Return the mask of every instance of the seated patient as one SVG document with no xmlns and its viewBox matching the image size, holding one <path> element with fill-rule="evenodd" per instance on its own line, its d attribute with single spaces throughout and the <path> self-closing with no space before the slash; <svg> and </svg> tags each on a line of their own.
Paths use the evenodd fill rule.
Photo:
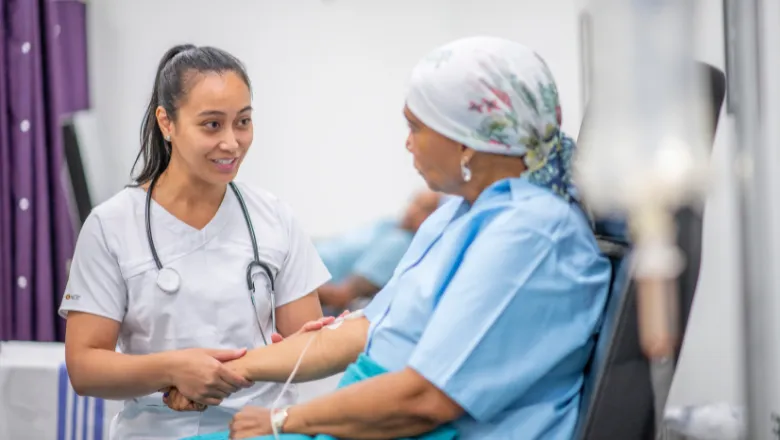
<svg viewBox="0 0 780 440">
<path fill-rule="evenodd" d="M 406 208 L 401 219 L 386 219 L 333 238 L 315 241 L 315 245 L 319 254 L 331 275 L 331 281 L 318 288 L 318 294 L 326 314 L 337 315 L 345 309 L 349 308 L 354 310 L 365 306 L 390 279 L 398 263 L 406 252 L 418 228 L 439 205 L 439 194 L 432 191 L 423 191 L 416 194 Z"/>
<path fill-rule="evenodd" d="M 297 406 L 273 409 L 246 407 L 232 419 L 229 438 L 251 438 L 280 431 L 282 439 L 318 438 L 533 439 L 572 439 L 578 414 L 585 367 L 593 349 L 595 333 L 606 302 L 610 273 L 609 261 L 600 253 L 570 177 L 574 142 L 561 133 L 559 103 L 553 76 L 539 56 L 520 44 L 496 38 L 478 37 L 455 41 L 430 54 L 414 69 L 404 111 L 410 131 L 406 146 L 414 158 L 414 164 L 432 190 L 455 195 L 423 223 L 391 280 L 357 319 L 346 320 L 337 328 L 293 336 L 282 342 L 253 350 L 229 366 L 253 381 L 286 381 L 307 346 L 294 380 L 307 382 L 347 369 L 338 390 Z M 168 404 L 175 409 L 190 409 L 192 405 L 174 391 Z"/>
</svg>

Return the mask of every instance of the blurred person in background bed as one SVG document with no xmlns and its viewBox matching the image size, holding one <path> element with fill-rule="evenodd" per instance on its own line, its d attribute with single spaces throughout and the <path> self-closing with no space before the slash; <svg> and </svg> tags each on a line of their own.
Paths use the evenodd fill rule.
<svg viewBox="0 0 780 440">
<path fill-rule="evenodd" d="M 438 193 L 426 190 L 415 194 L 400 220 L 394 219 L 383 220 L 329 239 L 315 240 L 315 247 L 332 276 L 331 281 L 317 289 L 325 315 L 337 315 L 346 309 L 356 310 L 364 307 L 388 282 L 400 260 L 406 252 L 413 237 L 420 226 L 439 206 L 441 197 Z"/>
</svg>

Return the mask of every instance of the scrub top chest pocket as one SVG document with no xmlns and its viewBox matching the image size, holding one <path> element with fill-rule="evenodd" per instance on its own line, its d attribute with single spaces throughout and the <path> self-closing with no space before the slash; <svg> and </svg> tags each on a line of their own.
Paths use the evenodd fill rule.
<svg viewBox="0 0 780 440">
<path fill-rule="evenodd" d="M 158 271 L 153 262 L 149 261 L 140 268 L 140 272 L 131 275 L 126 280 L 128 290 L 127 309 L 121 331 L 127 335 L 129 347 L 122 347 L 123 351 L 137 354 L 198 347 L 218 346 L 218 323 L 214 312 L 221 306 L 220 291 L 213 291 L 220 284 L 225 288 L 220 276 L 209 276 L 215 268 L 209 268 L 200 253 L 192 253 L 177 260 L 168 262 L 169 267 L 175 268 L 182 276 L 181 286 L 176 293 L 168 293 L 159 288 L 156 282 Z"/>
<path fill-rule="evenodd" d="M 127 280 L 129 288 L 127 322 L 130 344 L 136 349 L 152 351 L 193 347 L 232 348 L 253 347 L 258 345 L 257 334 L 264 344 L 270 341 L 275 315 L 272 298 L 274 279 L 284 260 L 283 243 L 274 241 L 281 231 L 261 219 L 264 231 L 262 247 L 257 241 L 251 215 L 238 188 L 232 184 L 213 219 L 202 230 L 189 227 L 152 202 L 153 181 L 145 195 L 144 214 L 146 257 L 141 271 Z M 143 341 L 151 342 L 148 347 L 143 347 Z M 148 255 L 153 263 L 150 268 Z"/>
<path fill-rule="evenodd" d="M 135 269 L 126 280 L 128 288 L 128 309 L 123 325 L 131 336 L 129 341 L 133 348 L 148 352 L 196 347 L 231 348 L 249 348 L 264 345 L 263 334 L 270 343 L 270 336 L 273 331 L 271 320 L 270 284 L 261 268 L 253 268 L 255 292 L 253 305 L 252 294 L 247 285 L 246 269 L 253 257 L 253 250 L 242 233 L 243 229 L 225 228 L 222 237 L 216 237 L 206 243 L 190 243 L 183 237 L 171 248 L 160 248 L 161 255 L 166 257 L 166 266 L 175 269 L 181 276 L 181 287 L 174 293 L 165 292 L 156 283 L 158 271 L 153 261 L 149 259 Z M 276 278 L 286 254 L 271 239 L 270 246 L 262 245 L 258 247 L 260 257 L 268 266 Z"/>
</svg>

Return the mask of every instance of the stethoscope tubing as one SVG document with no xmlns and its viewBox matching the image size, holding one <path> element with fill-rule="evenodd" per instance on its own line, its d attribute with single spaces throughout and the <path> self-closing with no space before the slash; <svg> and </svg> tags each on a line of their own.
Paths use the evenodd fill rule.
<svg viewBox="0 0 780 440">
<path fill-rule="evenodd" d="M 229 186 L 236 197 L 239 203 L 249 234 L 252 246 L 253 254 L 253 259 L 248 265 L 246 271 L 246 281 L 253 307 L 255 306 L 255 286 L 253 278 L 253 270 L 256 268 L 261 268 L 269 283 L 269 295 L 271 310 L 272 330 L 277 331 L 276 321 L 275 278 L 269 265 L 260 260 L 257 241 L 250 215 L 242 195 L 237 186 L 234 182 L 230 182 Z M 145 224 L 148 244 L 154 261 L 159 273 L 166 269 L 162 264 L 158 254 L 154 243 L 151 225 L 151 209 L 152 193 L 157 181 L 157 176 L 151 180 L 147 193 L 145 208 Z M 268 342 L 255 310 L 255 316 L 264 342 L 267 346 Z M 180 278 L 178 274 L 172 269 L 168 269 L 174 273 Z M 178 290 L 178 284 L 172 293 Z"/>
</svg>

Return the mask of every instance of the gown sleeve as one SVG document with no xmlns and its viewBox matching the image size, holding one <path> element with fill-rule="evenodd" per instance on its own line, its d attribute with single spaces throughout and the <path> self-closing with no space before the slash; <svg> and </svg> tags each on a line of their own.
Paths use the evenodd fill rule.
<svg viewBox="0 0 780 440">
<path fill-rule="evenodd" d="M 439 298 L 432 315 L 407 365 L 431 382 L 456 402 L 478 422 L 487 422 L 526 395 L 535 395 L 538 402 L 546 392 L 558 393 L 565 384 L 576 383 L 589 356 L 593 334 L 603 310 L 609 281 L 609 263 L 596 252 L 584 250 L 589 246 L 571 246 L 571 239 L 562 247 L 558 238 L 523 225 L 522 219 L 510 217 L 487 227 L 469 247 L 459 268 Z"/>
</svg>

